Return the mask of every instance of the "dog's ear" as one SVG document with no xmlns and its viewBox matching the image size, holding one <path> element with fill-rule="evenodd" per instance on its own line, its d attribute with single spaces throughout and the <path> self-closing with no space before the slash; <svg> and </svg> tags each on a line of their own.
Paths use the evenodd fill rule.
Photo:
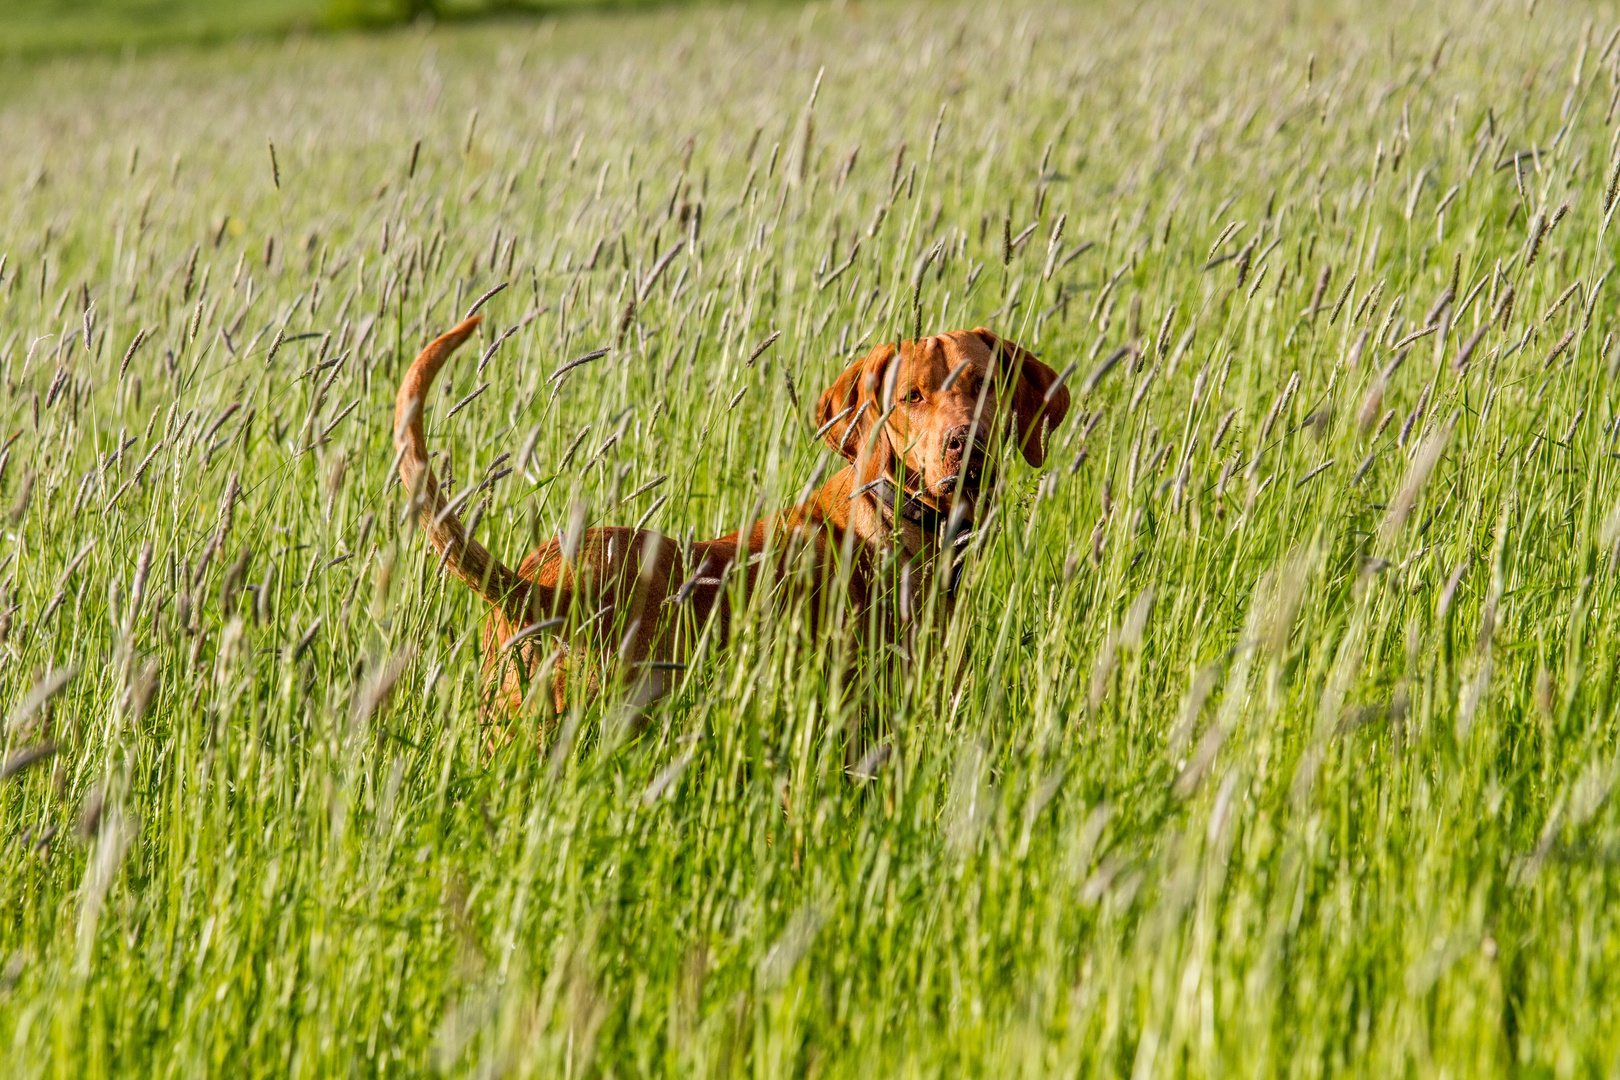
<svg viewBox="0 0 1620 1080">
<path fill-rule="evenodd" d="M 973 331 L 991 349 L 994 359 L 993 366 L 1003 393 L 1010 396 L 1011 426 L 1016 435 L 1021 452 L 1030 466 L 1039 467 L 1045 460 L 1047 434 L 1064 420 L 1070 405 L 1070 394 L 1066 386 L 1055 386 L 1059 374 L 1025 349 L 981 326 Z"/>
<path fill-rule="evenodd" d="M 888 368 L 895 355 L 895 345 L 886 344 L 877 347 L 865 357 L 852 362 L 820 397 L 815 413 L 817 425 L 825 442 L 836 451 L 852 461 L 861 453 L 883 409 L 881 397 Z"/>
</svg>

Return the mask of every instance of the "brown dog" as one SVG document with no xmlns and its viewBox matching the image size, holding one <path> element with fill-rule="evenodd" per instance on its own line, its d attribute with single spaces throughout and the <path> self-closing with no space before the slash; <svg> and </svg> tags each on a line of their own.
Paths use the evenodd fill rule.
<svg viewBox="0 0 1620 1080">
<path fill-rule="evenodd" d="M 563 712 L 570 678 L 588 692 L 600 687 L 599 669 L 615 666 L 638 706 L 664 693 L 666 672 L 679 666 L 684 644 L 681 615 L 689 611 L 696 627 L 718 618 L 722 636 L 728 616 L 725 581 L 740 564 L 751 590 L 764 566 L 778 579 L 802 583 L 812 620 L 823 607 L 829 587 L 847 588 L 850 609 L 865 613 L 878 597 L 878 564 L 892 554 L 913 591 L 925 587 L 948 538 L 971 526 L 975 504 L 992 479 L 990 469 L 1001 439 L 1013 436 L 1030 466 L 1043 464 L 1046 433 L 1064 419 L 1070 398 L 1054 371 L 1027 351 L 981 328 L 880 347 L 848 367 L 819 399 L 816 415 L 821 437 L 850 462 L 806 501 L 755 523 L 745 542 L 737 532 L 680 550 L 676 541 L 647 530 L 593 528 L 543 544 L 512 571 L 469 535 L 431 470 L 424 432 L 423 405 L 439 368 L 481 321 L 473 316 L 428 345 L 410 367 L 397 395 L 394 436 L 400 475 L 442 564 L 492 605 L 485 631 L 485 678 L 493 697 L 515 712 L 530 685 L 550 665 L 554 705 Z M 771 565 L 757 557 L 769 548 L 778 554 Z"/>
</svg>

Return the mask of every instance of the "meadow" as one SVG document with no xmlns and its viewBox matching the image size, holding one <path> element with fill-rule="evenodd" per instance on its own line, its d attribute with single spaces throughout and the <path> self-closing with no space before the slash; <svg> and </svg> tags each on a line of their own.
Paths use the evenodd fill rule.
<svg viewBox="0 0 1620 1080">
<path fill-rule="evenodd" d="M 7 62 L 0 81 L 0 1071 L 7 1076 L 1606 1076 L 1620 1069 L 1620 810 L 1615 806 L 1620 433 L 1613 218 L 1620 186 L 1620 11 L 1605 3 L 1046 3 L 881 3 L 691 6 Z M 863 650 L 762 592 L 725 641 L 704 638 L 671 694 L 638 718 L 612 696 L 494 726 L 479 717 L 480 602 L 440 572 L 392 474 L 393 392 L 415 351 L 501 285 L 428 407 L 429 439 L 482 539 L 509 562 L 578 518 L 710 538 L 793 501 L 832 453 L 815 438 L 814 399 L 848 361 L 895 337 L 985 324 L 1065 370 L 1075 405 L 1038 472 L 1008 452 L 951 618 L 902 646 Z"/>
</svg>

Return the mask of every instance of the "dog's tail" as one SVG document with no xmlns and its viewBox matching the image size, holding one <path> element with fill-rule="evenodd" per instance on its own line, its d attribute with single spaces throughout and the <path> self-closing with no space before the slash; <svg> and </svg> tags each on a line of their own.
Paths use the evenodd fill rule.
<svg viewBox="0 0 1620 1080">
<path fill-rule="evenodd" d="M 530 585 L 470 536 L 457 513 L 458 506 L 448 501 L 429 463 L 423 416 L 426 398 L 438 372 L 454 350 L 473 334 L 482 318 L 474 315 L 428 344 L 408 369 L 397 395 L 394 428 L 394 441 L 401 480 L 435 550 L 442 556 L 443 565 L 492 605 L 499 607 L 516 625 L 522 625 Z"/>
</svg>

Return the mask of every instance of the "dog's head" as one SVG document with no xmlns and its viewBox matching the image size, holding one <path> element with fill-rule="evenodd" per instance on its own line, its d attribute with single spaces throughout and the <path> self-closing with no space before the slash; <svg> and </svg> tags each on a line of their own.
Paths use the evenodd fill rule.
<svg viewBox="0 0 1620 1080">
<path fill-rule="evenodd" d="M 818 401 L 816 416 L 828 444 L 855 464 L 858 485 L 884 477 L 901 480 L 903 488 L 943 510 L 957 497 L 970 503 L 993 483 L 992 467 L 1001 439 L 1012 438 L 1032 467 L 1044 463 L 1046 434 L 1065 417 L 1071 400 L 1067 388 L 1055 385 L 1058 374 L 1023 348 L 981 327 L 972 331 L 954 331 L 915 341 L 882 345 L 844 370 Z"/>
</svg>

